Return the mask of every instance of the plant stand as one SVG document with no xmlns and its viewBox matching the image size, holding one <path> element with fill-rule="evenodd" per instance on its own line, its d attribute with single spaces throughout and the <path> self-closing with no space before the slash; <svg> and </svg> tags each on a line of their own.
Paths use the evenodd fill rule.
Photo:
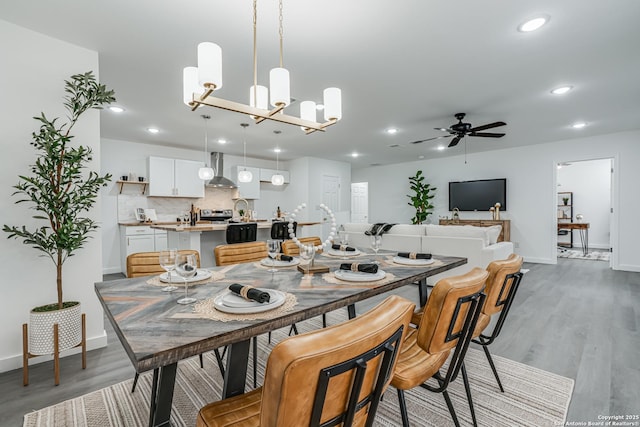
<svg viewBox="0 0 640 427">
<path fill-rule="evenodd" d="M 27 386 L 29 383 L 29 365 L 28 363 L 29 359 L 40 356 L 41 355 L 34 355 L 29 352 L 28 337 L 28 326 L 26 323 L 22 325 L 23 345 L 23 386 Z M 60 357 L 59 344 L 59 336 L 58 325 L 56 322 L 53 326 L 53 345 L 54 349 L 53 353 L 54 361 L 54 379 L 56 387 L 60 382 L 60 370 L 59 361 Z M 70 348 L 82 347 L 82 369 L 86 369 L 86 317 L 85 313 L 82 313 L 81 318 L 82 338 L 79 344 Z"/>
</svg>

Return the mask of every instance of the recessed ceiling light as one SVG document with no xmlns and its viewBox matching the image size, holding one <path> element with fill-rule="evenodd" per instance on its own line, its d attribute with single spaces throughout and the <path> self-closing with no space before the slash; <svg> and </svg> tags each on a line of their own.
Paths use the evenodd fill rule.
<svg viewBox="0 0 640 427">
<path fill-rule="evenodd" d="M 324 105 L 322 104 L 316 104 L 316 110 L 320 111 L 324 110 Z"/>
<path fill-rule="evenodd" d="M 542 15 L 528 20 L 518 26 L 518 31 L 523 32 L 531 32 L 537 30 L 548 22 L 550 18 L 548 15 Z"/>
<path fill-rule="evenodd" d="M 586 125 L 586 123 L 584 122 L 577 122 L 572 125 L 572 127 L 575 129 L 580 129 L 585 127 Z"/>
<path fill-rule="evenodd" d="M 150 127 L 151 128 L 147 128 L 147 131 L 153 134 L 155 134 L 159 133 L 159 129 Z"/>
<path fill-rule="evenodd" d="M 280 153 L 281 151 L 281 149 L 277 147 L 273 150 L 275 153 Z"/>
<path fill-rule="evenodd" d="M 220 144 L 226 144 L 227 142 L 224 138 L 220 138 L 216 141 Z"/>
<path fill-rule="evenodd" d="M 108 107 L 110 111 L 117 113 L 121 113 L 125 111 L 126 110 L 122 107 L 118 106 L 111 106 L 109 107 Z"/>
<path fill-rule="evenodd" d="M 388 128 L 387 130 L 386 128 L 386 133 L 390 134 L 393 135 L 391 134 L 396 134 L 398 131 L 398 129 L 396 128 Z"/>
<path fill-rule="evenodd" d="M 423 155 L 419 155 L 418 158 L 419 159 L 421 160 L 425 158 L 425 156 Z"/>
<path fill-rule="evenodd" d="M 360 155 L 356 152 L 353 152 L 351 155 L 351 157 L 356 158 Z"/>
<path fill-rule="evenodd" d="M 573 89 L 573 86 L 569 85 L 565 86 L 561 86 L 551 90 L 551 93 L 557 95 L 561 95 L 566 93 Z"/>
<path fill-rule="evenodd" d="M 436 147 L 438 151 L 439 149 L 440 151 L 445 149 L 445 146 L 441 145 L 440 145 Z"/>
</svg>

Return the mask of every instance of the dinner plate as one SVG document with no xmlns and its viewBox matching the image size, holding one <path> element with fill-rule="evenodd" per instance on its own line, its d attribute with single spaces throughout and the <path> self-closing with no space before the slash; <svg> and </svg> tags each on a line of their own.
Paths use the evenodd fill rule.
<svg viewBox="0 0 640 427">
<path fill-rule="evenodd" d="M 435 260 L 431 259 L 412 259 L 403 257 L 395 256 L 392 261 L 398 264 L 417 266 L 429 265 L 435 262 Z"/>
<path fill-rule="evenodd" d="M 273 260 L 269 258 L 265 258 L 260 261 L 260 264 L 264 266 L 271 267 L 286 267 L 298 265 L 301 261 L 299 259 L 294 257 L 292 261 Z"/>
<path fill-rule="evenodd" d="M 187 283 L 200 281 L 208 279 L 212 276 L 212 272 L 208 270 L 198 269 L 193 277 L 185 279 Z M 171 271 L 171 282 L 175 284 L 179 284 L 184 283 L 185 280 L 174 271 Z M 160 281 L 167 283 L 169 282 L 169 277 L 167 272 L 160 274 Z"/>
<path fill-rule="evenodd" d="M 278 290 L 268 289 L 260 289 L 263 291 L 269 293 L 271 297 L 269 303 L 261 303 L 251 300 L 247 300 L 240 296 L 232 292 L 227 292 L 220 294 L 214 298 L 214 305 L 216 309 L 223 312 L 235 314 L 252 313 L 258 313 L 274 309 L 283 305 L 286 299 L 286 296 L 284 292 Z"/>
<path fill-rule="evenodd" d="M 335 270 L 334 275 L 339 279 L 347 281 L 360 282 L 376 281 L 385 278 L 386 272 L 380 269 L 375 273 L 354 272 L 349 270 Z"/>
<path fill-rule="evenodd" d="M 330 255 L 335 256 L 341 256 L 339 257 L 345 256 L 349 257 L 356 256 L 360 255 L 361 253 L 357 248 L 353 251 L 344 251 L 336 250 L 331 248 L 326 252 Z"/>
</svg>

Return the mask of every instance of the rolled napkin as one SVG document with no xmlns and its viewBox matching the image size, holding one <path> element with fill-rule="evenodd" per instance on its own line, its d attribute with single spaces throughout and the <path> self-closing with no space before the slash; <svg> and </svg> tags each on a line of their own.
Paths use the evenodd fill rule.
<svg viewBox="0 0 640 427">
<path fill-rule="evenodd" d="M 269 258 L 276 260 L 289 262 L 293 260 L 293 257 L 291 256 L 286 255 L 282 254 L 277 254 L 274 256 L 269 255 Z"/>
<path fill-rule="evenodd" d="M 332 249 L 342 251 L 355 251 L 356 249 L 352 247 L 345 245 L 333 244 L 332 247 Z"/>
<path fill-rule="evenodd" d="M 430 259 L 432 258 L 432 254 L 426 253 L 406 252 L 398 252 L 397 256 L 399 257 L 413 259 Z"/>
<path fill-rule="evenodd" d="M 374 264 L 366 263 L 342 263 L 340 266 L 340 270 L 345 270 L 357 272 L 371 273 L 374 274 L 378 272 L 378 265 Z"/>
<path fill-rule="evenodd" d="M 251 300 L 261 303 L 268 303 L 270 300 L 270 294 L 267 292 L 265 292 L 251 286 L 234 283 L 229 286 L 229 290 L 243 297 L 244 299 Z"/>
</svg>

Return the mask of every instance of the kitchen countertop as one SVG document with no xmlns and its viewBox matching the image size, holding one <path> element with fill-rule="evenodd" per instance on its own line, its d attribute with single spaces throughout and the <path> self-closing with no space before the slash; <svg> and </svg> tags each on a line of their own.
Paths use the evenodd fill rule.
<svg viewBox="0 0 640 427">
<path fill-rule="evenodd" d="M 128 222 L 119 222 L 119 225 L 126 226 L 154 226 L 175 225 L 180 224 L 176 221 L 159 221 L 147 222 L 133 221 Z M 208 225 L 212 223 L 211 221 L 198 221 L 197 225 L 198 224 Z"/>
<path fill-rule="evenodd" d="M 222 223 L 200 222 L 194 226 L 178 226 L 177 223 L 171 224 L 164 224 L 156 223 L 150 224 L 152 228 L 162 230 L 178 232 L 191 232 L 214 231 L 221 231 L 226 230 L 229 224 Z M 270 229 L 272 224 L 270 221 L 260 221 L 256 223 L 258 229 Z M 316 225 L 321 224 L 321 222 L 298 222 L 298 227 Z M 248 224 L 246 223 L 235 223 L 238 224 Z"/>
</svg>

